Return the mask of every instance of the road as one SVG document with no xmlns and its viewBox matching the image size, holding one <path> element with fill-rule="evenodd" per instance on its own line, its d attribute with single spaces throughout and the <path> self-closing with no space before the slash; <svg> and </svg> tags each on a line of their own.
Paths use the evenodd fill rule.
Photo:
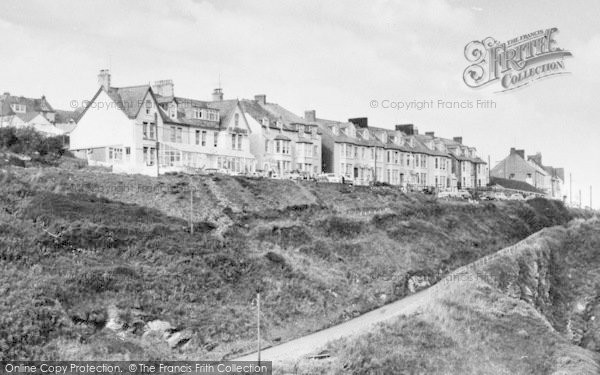
<svg viewBox="0 0 600 375">
<path fill-rule="evenodd" d="M 261 351 L 261 360 L 277 362 L 284 362 L 296 360 L 311 354 L 318 353 L 320 348 L 322 348 L 329 342 L 338 339 L 358 335 L 369 331 L 374 325 L 402 315 L 407 315 L 416 312 L 431 296 L 431 289 L 427 289 L 364 314 L 340 324 L 322 330 Z M 253 353 L 234 359 L 241 361 L 253 361 L 257 360 L 257 353 Z"/>
</svg>

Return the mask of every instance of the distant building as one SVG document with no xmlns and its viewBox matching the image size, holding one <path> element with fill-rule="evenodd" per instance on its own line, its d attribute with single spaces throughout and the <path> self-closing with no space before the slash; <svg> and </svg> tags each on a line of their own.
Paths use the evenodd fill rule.
<svg viewBox="0 0 600 375">
<path fill-rule="evenodd" d="M 196 169 L 219 169 L 239 172 L 254 171 L 255 159 L 250 152 L 249 141 L 249 127 L 237 100 L 223 101 L 221 96 L 217 101 L 202 101 L 174 96 L 172 81 L 159 81 L 154 84 L 116 88 L 112 86 L 110 74 L 107 70 L 102 70 L 98 77 L 100 87 L 81 115 L 70 136 L 70 149 L 79 157 L 84 158 L 95 164 L 111 166 L 118 172 L 151 174 Z"/>
<path fill-rule="evenodd" d="M 321 132 L 313 118 L 301 118 L 278 104 L 267 102 L 266 95 L 256 95 L 253 100 L 245 99 L 240 102 L 251 130 L 250 139 L 250 149 L 257 161 L 257 168 L 262 170 L 265 174 L 283 176 L 287 173 L 294 171 L 311 176 L 321 173 L 322 169 L 321 160 L 322 155 L 321 148 Z"/>
<path fill-rule="evenodd" d="M 7 92 L 0 96 L 0 127 L 14 127 L 18 128 L 25 127 L 32 127 L 39 132 L 49 136 L 60 135 L 64 133 L 64 131 L 55 126 L 56 120 L 56 112 L 43 95 L 40 99 L 34 98 L 28 98 L 21 96 L 14 96 Z"/>
<path fill-rule="evenodd" d="M 487 185 L 487 164 L 475 155 L 475 149 L 457 142 L 437 137 L 431 131 L 421 136 L 412 124 L 398 125 L 393 129 L 369 126 L 367 118 L 355 118 L 345 122 L 321 119 L 316 119 L 323 132 L 323 161 L 324 171 L 353 179 L 355 183 L 366 184 L 377 181 L 402 186 L 410 186 L 419 188 L 434 187 L 440 190 L 454 190 L 460 187 L 470 188 Z M 461 184 L 459 178 L 464 175 L 465 182 Z M 466 172 L 458 174 L 463 167 Z M 457 159 L 461 161 L 452 163 Z"/>
<path fill-rule="evenodd" d="M 524 150 L 520 149 L 511 148 L 508 156 L 497 164 L 491 171 L 491 176 L 505 179 L 523 181 L 543 192 L 546 196 L 558 199 L 562 199 L 562 188 L 564 181 L 564 169 L 544 166 L 541 161 L 541 154 L 537 153 L 536 155 L 530 156 L 526 159 Z"/>
</svg>

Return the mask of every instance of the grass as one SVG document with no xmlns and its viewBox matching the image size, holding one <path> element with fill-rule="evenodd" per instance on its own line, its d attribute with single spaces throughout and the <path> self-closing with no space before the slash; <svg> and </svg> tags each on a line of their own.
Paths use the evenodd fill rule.
<svg viewBox="0 0 600 375">
<path fill-rule="evenodd" d="M 541 232 L 511 248 L 502 251 L 488 262 L 480 262 L 460 271 L 461 277 L 453 276 L 445 279 L 430 290 L 430 298 L 419 314 L 402 317 L 390 323 L 382 324 L 370 333 L 354 338 L 335 341 L 327 347 L 332 357 L 325 361 L 302 360 L 283 369 L 278 369 L 279 373 L 306 374 L 312 373 L 355 374 L 541 374 L 552 373 L 597 374 L 600 369 L 599 327 L 589 315 L 583 336 L 591 338 L 584 342 L 576 340 L 566 326 L 575 327 L 579 314 L 576 304 L 586 301 L 588 309 L 600 309 L 600 256 L 597 250 L 600 243 L 600 221 L 575 222 L 566 228 L 558 227 Z"/>
<path fill-rule="evenodd" d="M 542 227 L 565 223 L 573 217 L 563 206 L 552 201 L 506 202 L 477 205 L 437 202 L 423 195 L 406 195 L 390 187 L 367 188 L 308 183 L 300 185 L 289 181 L 256 180 L 221 176 L 213 180 L 222 194 L 240 210 L 224 210 L 216 204 L 205 177 L 163 176 L 156 178 L 108 174 L 98 169 L 12 168 L 0 175 L 0 285 L 9 302 L 0 306 L 0 360 L 54 358 L 118 359 L 126 357 L 138 359 L 220 358 L 251 350 L 255 332 L 253 299 L 257 289 L 262 290 L 263 330 L 265 344 L 281 342 L 345 320 L 409 294 L 407 279 L 420 274 L 432 285 L 450 271 L 518 241 Z M 131 326 L 156 319 L 169 321 L 174 327 L 193 329 L 194 337 L 183 349 L 171 350 L 136 333 L 128 333 L 118 351 L 112 350 L 114 338 L 104 326 L 111 305 L 121 312 Z M 220 239 L 212 235 L 214 226 L 225 214 L 233 223 Z M 390 213 L 359 219 L 345 212 L 385 208 Z M 193 186 L 195 233 L 189 233 L 189 186 Z"/>
</svg>

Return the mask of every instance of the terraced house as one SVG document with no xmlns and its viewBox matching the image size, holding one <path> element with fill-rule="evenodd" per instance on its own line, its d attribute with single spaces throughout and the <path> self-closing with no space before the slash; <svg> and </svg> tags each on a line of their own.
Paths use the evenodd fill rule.
<svg viewBox="0 0 600 375">
<path fill-rule="evenodd" d="M 267 102 L 266 95 L 256 95 L 253 100 L 247 99 L 241 100 L 241 105 L 251 130 L 250 139 L 250 150 L 257 160 L 257 167 L 267 175 L 285 177 L 285 175 L 294 171 L 309 176 L 313 176 L 321 172 L 321 132 L 314 120 L 300 117 L 278 104 Z"/>
<path fill-rule="evenodd" d="M 100 87 L 91 101 L 87 105 L 71 135 L 70 149 L 78 156 L 86 159 L 92 164 L 111 166 L 115 172 L 154 174 L 172 171 L 193 170 L 214 168 L 239 172 L 254 171 L 255 159 L 251 153 L 249 139 L 250 129 L 237 100 L 224 100 L 220 89 L 216 90 L 212 101 L 203 101 L 175 96 L 173 83 L 169 80 L 157 82 L 153 85 L 142 85 L 117 88 L 111 85 L 111 75 L 106 69 L 97 76 Z"/>
<path fill-rule="evenodd" d="M 353 180 L 357 184 L 367 184 L 375 181 L 414 188 L 435 187 L 440 190 L 454 190 L 460 187 L 475 187 L 476 176 L 471 170 L 482 170 L 472 166 L 482 160 L 475 157 L 463 157 L 470 163 L 468 167 L 469 174 L 468 183 L 463 184 L 459 183 L 463 176 L 467 182 L 467 167 L 465 163 L 465 172 L 457 175 L 463 164 L 458 164 L 454 168 L 454 157 L 452 153 L 460 153 L 467 152 L 468 147 L 455 144 L 445 139 L 435 137 L 434 133 L 418 134 L 418 130 L 412 124 L 398 125 L 393 129 L 368 126 L 368 118 L 355 118 L 345 122 L 321 119 L 315 119 L 323 132 L 323 168 L 325 172 L 334 173 Z M 488 181 L 481 176 L 481 187 L 486 185 Z M 481 175 L 486 170 L 484 166 Z"/>
</svg>

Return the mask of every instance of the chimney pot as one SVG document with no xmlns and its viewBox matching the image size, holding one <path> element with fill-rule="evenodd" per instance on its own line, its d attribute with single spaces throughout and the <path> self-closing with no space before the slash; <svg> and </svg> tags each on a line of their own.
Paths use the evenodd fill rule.
<svg viewBox="0 0 600 375">
<path fill-rule="evenodd" d="M 255 100 L 261 104 L 266 104 L 266 95 L 264 94 L 258 94 L 260 95 L 255 95 Z"/>
<path fill-rule="evenodd" d="M 463 140 L 462 136 L 460 137 L 454 137 L 453 140 L 458 143 L 461 144 L 462 144 Z"/>
<path fill-rule="evenodd" d="M 428 136 L 433 137 L 435 136 L 434 132 L 430 132 L 432 131 L 428 132 L 425 132 L 425 135 Z"/>
<path fill-rule="evenodd" d="M 223 88 L 215 88 L 212 94 L 212 100 L 215 101 L 222 101 L 224 96 L 222 89 Z"/>
<path fill-rule="evenodd" d="M 316 111 L 314 110 L 306 110 L 304 116 L 305 120 L 311 122 L 316 122 Z"/>
<path fill-rule="evenodd" d="M 107 91 L 111 86 L 111 75 L 109 70 L 107 69 L 102 69 L 98 75 L 98 82 L 99 86 L 101 86 Z"/>
</svg>

